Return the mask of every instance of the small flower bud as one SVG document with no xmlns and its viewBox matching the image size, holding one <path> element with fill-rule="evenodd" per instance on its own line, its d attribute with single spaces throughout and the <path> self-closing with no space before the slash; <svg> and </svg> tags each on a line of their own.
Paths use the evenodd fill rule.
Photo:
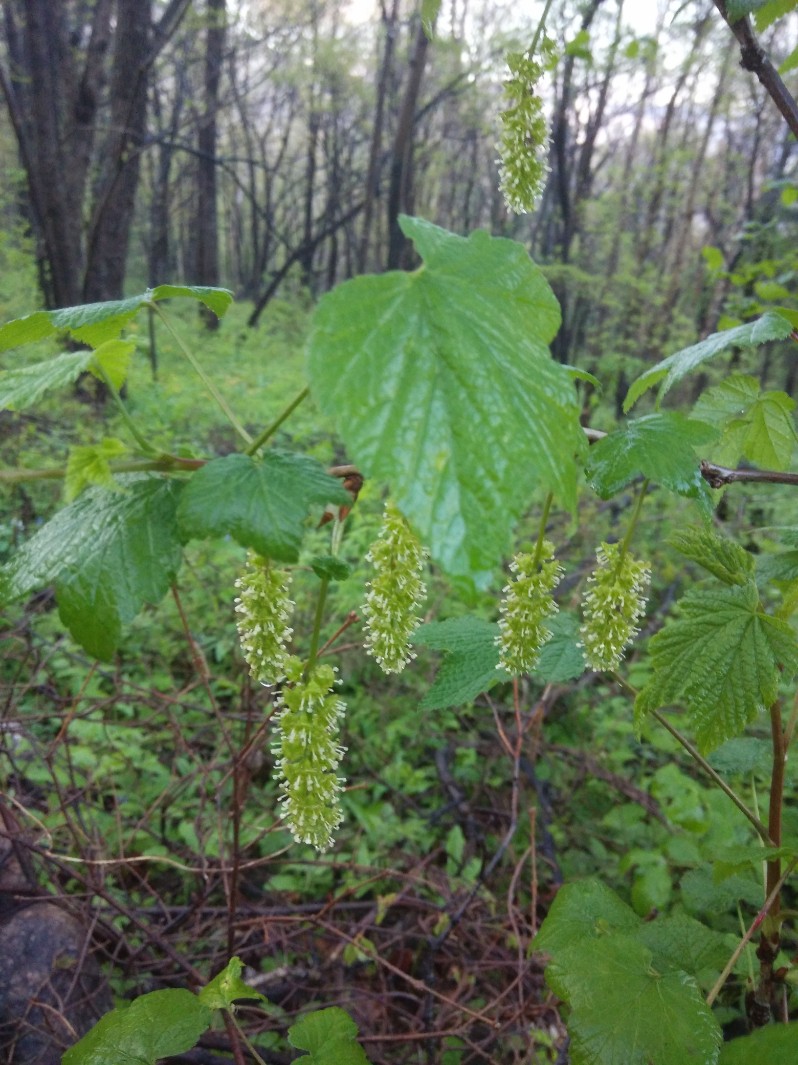
<svg viewBox="0 0 798 1065">
<path fill-rule="evenodd" d="M 619 564 L 620 544 L 601 543 L 597 551 L 597 567 L 588 579 L 589 589 L 584 597 L 581 633 L 585 659 L 590 668 L 597 671 L 611 671 L 618 668 L 625 650 L 639 631 L 637 622 L 644 615 L 651 570 L 650 564 L 625 554 Z"/>
<path fill-rule="evenodd" d="M 293 685 L 284 688 L 277 701 L 281 711 L 277 720 L 277 735 L 272 749 L 277 758 L 277 777 L 281 782 L 282 813 L 295 840 L 312 845 L 319 851 L 325 851 L 333 843 L 333 834 L 343 819 L 339 797 L 344 780 L 336 775 L 344 749 L 338 742 L 341 721 L 345 712 L 345 703 L 331 692 L 336 682 L 334 667 L 319 664 L 305 681 L 301 677 L 301 663 L 292 657 L 287 664 L 289 679 L 293 679 Z"/>
<path fill-rule="evenodd" d="M 421 545 L 397 508 L 389 503 L 386 507 L 380 537 L 371 547 L 365 558 L 374 565 L 374 577 L 367 585 L 367 594 L 362 608 L 366 630 L 365 648 L 386 673 L 399 673 L 414 656 L 408 641 L 420 622 L 416 611 L 426 596 L 426 587 L 421 577 L 428 553 Z"/>
<path fill-rule="evenodd" d="M 290 578 L 287 572 L 273 568 L 268 561 L 250 552 L 242 575 L 234 584 L 240 593 L 235 602 L 236 621 L 243 655 L 255 680 L 267 685 L 278 683 L 283 678 L 287 655 L 286 644 L 294 631 L 287 624 L 294 604 L 288 597 Z"/>
<path fill-rule="evenodd" d="M 510 571 L 517 575 L 504 588 L 505 597 L 500 607 L 499 634 L 496 640 L 500 650 L 500 665 L 513 676 L 530 672 L 538 662 L 540 650 L 553 634 L 544 624 L 546 619 L 559 611 L 553 599 L 553 593 L 565 570 L 554 558 L 554 545 L 549 541 L 544 539 L 538 564 L 533 553 L 517 554 L 510 565 Z"/>
</svg>

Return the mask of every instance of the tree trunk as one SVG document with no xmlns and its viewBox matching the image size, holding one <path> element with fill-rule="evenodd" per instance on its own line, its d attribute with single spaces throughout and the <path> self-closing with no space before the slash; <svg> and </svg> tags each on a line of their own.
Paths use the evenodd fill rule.
<svg viewBox="0 0 798 1065">
<path fill-rule="evenodd" d="M 204 111 L 198 133 L 198 157 L 197 242 L 197 284 L 219 286 L 218 224 L 217 213 L 217 119 L 219 100 L 219 91 L 225 32 L 226 0 L 207 0 L 208 29 L 206 39 L 204 81 Z M 218 317 L 202 306 L 200 313 L 209 329 L 218 329 Z"/>
</svg>

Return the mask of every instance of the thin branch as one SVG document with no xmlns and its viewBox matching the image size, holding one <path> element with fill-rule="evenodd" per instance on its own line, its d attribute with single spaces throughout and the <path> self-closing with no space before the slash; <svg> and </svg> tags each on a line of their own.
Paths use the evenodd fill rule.
<svg viewBox="0 0 798 1065">
<path fill-rule="evenodd" d="M 798 473 L 742 468 L 732 469 L 717 465 L 706 461 L 702 461 L 700 467 L 701 474 L 711 487 L 716 489 L 734 483 L 748 482 L 798 485 Z"/>
<path fill-rule="evenodd" d="M 793 134 L 798 138 L 798 105 L 786 86 L 755 34 L 747 16 L 731 21 L 728 14 L 726 0 L 714 0 L 715 5 L 735 36 L 740 45 L 742 67 L 755 74 L 770 96 L 785 119 Z"/>
</svg>

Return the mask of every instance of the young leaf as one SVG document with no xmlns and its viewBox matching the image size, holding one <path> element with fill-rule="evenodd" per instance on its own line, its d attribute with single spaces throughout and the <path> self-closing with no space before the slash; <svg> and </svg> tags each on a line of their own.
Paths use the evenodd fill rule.
<svg viewBox="0 0 798 1065">
<path fill-rule="evenodd" d="M 159 301 L 164 299 L 181 297 L 190 298 L 200 301 L 219 318 L 223 317 L 233 300 L 233 293 L 227 289 L 204 286 L 190 286 L 160 285 L 146 293 L 147 297 L 153 301 Z"/>
<path fill-rule="evenodd" d="M 174 580 L 182 558 L 176 523 L 176 506 L 180 485 L 157 477 L 123 477 L 119 482 L 128 490 L 114 493 L 92 487 L 62 510 L 24 545 L 0 573 L 0 602 L 20 597 L 54 581 L 61 619 L 78 642 L 94 657 L 109 659 L 120 642 L 122 626 L 134 618 L 144 603 L 158 603 Z"/>
<path fill-rule="evenodd" d="M 71 384 L 84 372 L 88 369 L 93 357 L 93 352 L 87 350 L 60 354 L 43 362 L 12 370 L 0 371 L 0 410 L 22 410 L 33 405 L 48 391 Z"/>
<path fill-rule="evenodd" d="M 618 935 L 587 942 L 567 970 L 559 973 L 558 984 L 564 988 L 570 1008 L 571 1062 L 577 1065 L 715 1065 L 723 1034 L 692 977 L 680 970 L 660 971 L 655 966 L 652 952 L 636 939 L 629 936 Z"/>
<path fill-rule="evenodd" d="M 240 958 L 232 957 L 227 966 L 199 991 L 198 996 L 200 1002 L 211 1009 L 228 1009 L 237 1001 L 242 999 L 257 1000 L 264 1003 L 268 1003 L 268 999 L 259 992 L 247 985 L 242 979 L 243 964 Z"/>
<path fill-rule="evenodd" d="M 136 347 L 135 343 L 116 339 L 102 343 L 94 352 L 94 357 L 88 369 L 99 378 L 103 380 L 103 375 L 109 379 L 114 388 L 121 389 L 127 378 L 130 361 Z"/>
<path fill-rule="evenodd" d="M 785 1024 L 773 1024 L 757 1030 L 746 1036 L 734 1039 L 724 1044 L 722 1048 L 718 1065 L 794 1065 L 798 1046 L 798 1020 Z"/>
<path fill-rule="evenodd" d="M 420 704 L 422 709 L 441 709 L 470 702 L 497 682 L 509 680 L 509 675 L 498 666 L 499 652 L 496 642 L 499 630 L 497 625 L 475 617 L 468 616 L 437 622 L 431 622 L 420 626 L 413 636 L 414 643 L 447 653 L 432 685 L 427 691 Z"/>
<path fill-rule="evenodd" d="M 314 503 L 322 509 L 327 502 L 351 505 L 351 497 L 337 479 L 330 477 L 316 461 L 305 456 L 270 448 L 260 461 L 243 454 L 233 454 L 211 461 L 192 475 L 185 487 L 177 513 L 183 539 L 220 537 L 229 534 L 242 546 L 249 547 L 265 558 L 288 563 L 298 561 L 305 520 Z"/>
<path fill-rule="evenodd" d="M 748 583 L 754 571 L 754 557 L 736 542 L 716 534 L 709 529 L 690 527 L 672 535 L 669 541 L 680 553 L 698 564 L 727 585 L 743 585 Z"/>
<path fill-rule="evenodd" d="M 675 702 L 685 707 L 701 750 L 707 752 L 740 733 L 756 714 L 776 700 L 780 665 L 788 678 L 798 667 L 798 643 L 790 626 L 761 612 L 755 583 L 750 581 L 743 585 L 719 588 L 705 584 L 692 589 L 679 601 L 677 614 L 652 638 L 649 647 L 655 670 L 652 680 L 637 696 L 634 715 L 639 725 L 646 712 Z"/>
<path fill-rule="evenodd" d="M 83 305 L 50 311 L 41 311 L 5 324 L 0 329 L 0 351 L 48 338 L 62 331 L 68 332 L 75 338 L 94 348 L 117 338 L 124 327 L 137 313 L 142 306 L 158 300 L 174 297 L 186 297 L 200 300 L 221 318 L 232 300 L 232 294 L 228 290 L 201 286 L 181 286 L 161 285 L 144 293 L 124 299 Z"/>
<path fill-rule="evenodd" d="M 370 476 L 389 482 L 396 502 L 434 558 L 451 574 L 467 576 L 483 586 L 508 546 L 510 531 L 537 485 L 554 491 L 567 506 L 574 505 L 576 486 L 574 454 L 582 454 L 585 445 L 574 388 L 567 372 L 551 358 L 547 346 L 560 324 L 559 306 L 544 278 L 520 244 L 478 232 L 464 239 L 418 219 L 403 218 L 402 225 L 426 263 L 417 272 L 355 278 L 321 298 L 309 342 L 309 375 L 315 398 L 326 414 L 333 418 L 353 460 Z"/>
<path fill-rule="evenodd" d="M 119 489 L 120 485 L 114 480 L 109 464 L 110 460 L 124 453 L 127 449 L 123 442 L 115 438 L 107 438 L 95 445 L 75 446 L 70 451 L 67 462 L 64 493 L 68 503 L 74 500 L 83 489 L 93 484 L 109 489 Z"/>
<path fill-rule="evenodd" d="M 735 373 L 702 394 L 694 406 L 692 417 L 716 427 L 721 435 L 712 448 L 712 460 L 722 465 L 735 466 L 743 454 L 748 425 L 748 411 L 760 393 L 760 383 L 752 376 Z"/>
<path fill-rule="evenodd" d="M 335 1006 L 309 1014 L 289 1028 L 288 1037 L 291 1046 L 310 1052 L 297 1059 L 297 1064 L 316 1065 L 369 1065 L 366 1055 L 356 1038 L 358 1030 L 357 1025 L 345 1011 Z"/>
<path fill-rule="evenodd" d="M 747 430 L 743 439 L 743 455 L 758 466 L 777 470 L 789 469 L 793 452 L 798 438 L 792 413 L 796 406 L 795 401 L 784 392 L 769 391 L 764 393 L 753 402 L 746 419 Z"/>
<path fill-rule="evenodd" d="M 127 1007 L 114 1009 L 103 1017 L 83 1038 L 63 1055 L 62 1065 L 108 1065 L 112 1062 L 134 1065 L 155 1065 L 164 1058 L 181 1054 L 193 1048 L 199 1038 L 211 1024 L 213 1013 L 194 994 L 184 989 L 167 989 L 148 993 L 136 999 Z"/>
<path fill-rule="evenodd" d="M 641 475 L 679 494 L 708 501 L 709 489 L 700 472 L 698 457 L 694 449 L 715 438 L 716 430 L 703 423 L 689 420 L 679 413 L 655 413 L 630 421 L 625 427 L 607 435 L 591 447 L 586 466 L 587 479 L 601 498 L 608 499 Z"/>
<path fill-rule="evenodd" d="M 714 356 L 733 347 L 750 347 L 774 340 L 786 339 L 792 330 L 792 325 L 787 319 L 773 312 L 766 312 L 763 316 L 753 322 L 710 335 L 704 340 L 678 352 L 645 371 L 630 387 L 624 402 L 624 411 L 628 411 L 644 392 L 663 381 L 658 398 L 659 403 L 668 391 L 686 375 Z"/>
</svg>

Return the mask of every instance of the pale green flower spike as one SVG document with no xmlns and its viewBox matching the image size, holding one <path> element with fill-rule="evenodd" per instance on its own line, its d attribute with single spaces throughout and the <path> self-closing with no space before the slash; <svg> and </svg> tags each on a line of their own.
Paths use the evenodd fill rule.
<svg viewBox="0 0 798 1065">
<path fill-rule="evenodd" d="M 544 624 L 545 620 L 559 611 L 552 596 L 565 569 L 554 559 L 554 546 L 549 540 L 543 540 L 537 565 L 533 553 L 517 554 L 510 565 L 510 571 L 517 575 L 503 589 L 505 596 L 500 608 L 499 631 L 496 641 L 500 650 L 500 665 L 513 676 L 530 672 L 538 662 L 540 650 L 553 634 Z"/>
<path fill-rule="evenodd" d="M 343 820 L 339 797 L 345 779 L 336 775 L 344 749 L 338 742 L 341 721 L 345 712 L 345 703 L 331 692 L 336 683 L 334 667 L 319 664 L 305 681 L 301 676 L 302 664 L 292 657 L 287 664 L 288 677 L 294 684 L 283 689 L 277 701 L 281 711 L 277 720 L 277 736 L 272 749 L 277 758 L 277 777 L 281 782 L 282 813 L 296 842 L 308 843 L 323 852 L 333 843 L 333 834 Z"/>
<path fill-rule="evenodd" d="M 651 571 L 650 564 L 624 554 L 619 566 L 620 544 L 601 543 L 597 551 L 597 568 L 587 581 L 591 586 L 584 598 L 583 611 L 583 624 L 580 630 L 586 662 L 594 671 L 612 671 L 618 668 L 625 650 L 639 630 L 637 623 L 644 614 Z"/>
<path fill-rule="evenodd" d="M 365 648 L 386 673 L 399 673 L 415 655 L 410 648 L 409 639 L 421 621 L 416 612 L 426 596 L 426 587 L 421 576 L 428 553 L 419 542 L 397 508 L 389 502 L 386 506 L 380 537 L 371 547 L 365 558 L 374 565 L 374 577 L 367 585 L 367 594 L 362 608 L 366 630 Z"/>
<path fill-rule="evenodd" d="M 500 114 L 501 129 L 498 147 L 499 153 L 500 185 L 508 207 L 516 213 L 531 211 L 545 184 L 547 172 L 548 129 L 542 106 L 542 101 L 535 88 L 546 68 L 545 63 L 534 58 L 530 52 L 522 53 L 509 53 L 506 58 L 509 74 L 504 84 L 504 97 L 508 106 Z"/>
<path fill-rule="evenodd" d="M 286 571 L 273 568 L 268 561 L 250 551 L 242 576 L 234 583 L 240 594 L 235 600 L 236 622 L 243 654 L 253 678 L 265 685 L 275 684 L 283 679 L 287 655 L 286 644 L 294 631 L 287 624 L 294 605 L 288 595 L 290 576 Z"/>
</svg>

